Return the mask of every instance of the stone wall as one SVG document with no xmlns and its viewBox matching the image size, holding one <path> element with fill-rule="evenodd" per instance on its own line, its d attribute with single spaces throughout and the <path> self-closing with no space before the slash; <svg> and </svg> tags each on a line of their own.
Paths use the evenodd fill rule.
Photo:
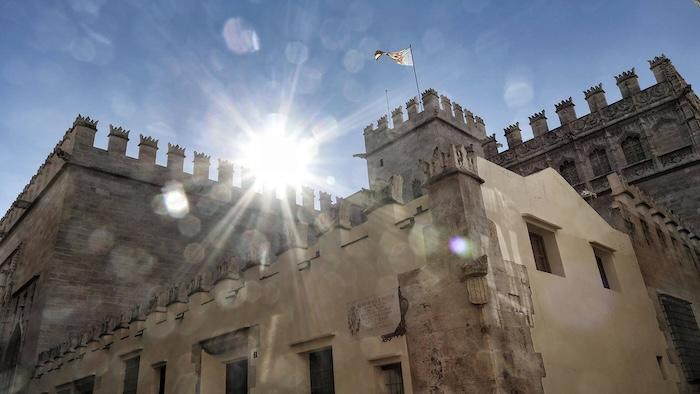
<svg viewBox="0 0 700 394">
<path fill-rule="evenodd" d="M 561 173 L 579 192 L 586 190 L 599 194 L 606 194 L 610 189 L 606 176 L 610 172 L 620 172 L 632 183 L 637 185 L 660 201 L 666 202 L 694 226 L 700 225 L 700 213 L 697 209 L 698 198 L 692 187 L 676 186 L 679 179 L 685 178 L 684 186 L 700 182 L 700 101 L 669 59 L 662 55 L 649 62 L 657 83 L 641 91 L 636 81 L 637 77 L 633 69 L 615 77 L 623 99 L 608 105 L 605 99 L 605 92 L 600 84 L 586 91 L 588 100 L 595 96 L 596 102 L 589 101 L 590 113 L 578 118 L 573 111 L 574 104 L 571 98 L 556 105 L 561 125 L 548 132 L 535 132 L 536 138 L 510 146 L 505 151 L 488 155 L 488 159 L 522 175 L 530 174 L 549 167 L 561 172 L 565 163 L 574 163 L 573 173 Z M 592 155 L 597 150 L 602 151 L 610 169 L 595 174 Z M 631 140 L 638 140 L 644 159 L 634 158 L 624 148 Z M 542 114 L 538 112 L 531 120 Z"/>
<path fill-rule="evenodd" d="M 64 338 L 65 333 L 97 322 L 105 314 L 120 315 L 127 306 L 145 298 L 160 286 L 184 280 L 224 258 L 235 258 L 246 266 L 252 261 L 270 263 L 294 242 L 290 237 L 289 224 L 299 220 L 314 223 L 314 190 L 304 189 L 303 206 L 297 205 L 295 192 L 280 200 L 268 193 L 260 194 L 252 188 L 253 179 L 245 179 L 241 187 L 233 186 L 233 165 L 220 161 L 218 181 L 208 180 L 209 157 L 196 153 L 195 174 L 183 173 L 184 148 L 169 146 L 168 168 L 155 164 L 156 140 L 141 135 L 139 159 L 125 156 L 128 131 L 110 126 L 109 147 L 106 151 L 93 146 L 97 124 L 88 118 L 79 117 L 0 223 L 0 264 L 21 244 L 21 254 L 16 269 L 4 263 L 0 270 L 4 275 L 3 294 L 20 294 L 22 306 L 11 300 L 2 313 L 2 349 L 6 348 L 17 322 L 21 322 L 21 367 L 18 371 L 16 383 L 27 378 L 27 367 L 48 345 Z M 304 234 L 300 243 L 315 239 L 315 230 Z M 22 288 L 31 281 L 30 293 Z M 328 194 L 326 208 L 332 206 Z"/>
<path fill-rule="evenodd" d="M 637 188 L 628 184 L 618 174 L 612 174 L 608 178 L 612 188 L 612 197 L 593 204 L 608 205 L 604 211 L 610 223 L 619 230 L 629 234 L 633 244 L 641 272 L 647 288 L 649 298 L 654 306 L 659 326 L 663 332 L 667 343 L 667 352 L 664 356 L 677 366 L 680 373 L 676 380 L 680 392 L 685 393 L 699 392 L 700 386 L 685 370 L 692 366 L 684 365 L 679 356 L 679 350 L 674 341 L 674 337 L 660 301 L 660 296 L 667 295 L 692 303 L 697 325 L 697 318 L 700 313 L 700 239 L 675 216 Z M 692 348 L 693 356 L 696 363 L 700 358 L 700 352 Z"/>
</svg>

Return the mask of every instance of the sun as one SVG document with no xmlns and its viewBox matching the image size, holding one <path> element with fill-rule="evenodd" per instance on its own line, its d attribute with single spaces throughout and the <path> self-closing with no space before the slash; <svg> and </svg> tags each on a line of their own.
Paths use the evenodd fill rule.
<svg viewBox="0 0 700 394">
<path fill-rule="evenodd" d="M 248 133 L 247 140 L 241 147 L 242 166 L 248 169 L 255 179 L 256 187 L 274 190 L 280 193 L 287 187 L 297 188 L 311 180 L 310 168 L 317 152 L 317 144 L 314 138 L 305 137 L 288 129 L 285 122 L 274 122 L 262 130 L 257 132 Z"/>
</svg>

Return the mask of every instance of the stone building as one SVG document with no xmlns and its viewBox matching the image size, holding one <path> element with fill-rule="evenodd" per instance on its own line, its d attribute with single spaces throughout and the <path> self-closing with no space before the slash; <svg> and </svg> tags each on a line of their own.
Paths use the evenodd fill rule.
<svg viewBox="0 0 700 394">
<path fill-rule="evenodd" d="M 608 105 L 602 83 L 594 86 L 584 92 L 590 114 L 578 117 L 572 97 L 555 105 L 560 126 L 550 130 L 544 110 L 528 118 L 534 138 L 523 142 L 518 122 L 506 128 L 507 150 L 500 152 L 493 134 L 484 143 L 485 156 L 490 160 L 520 174 L 526 175 L 552 166 L 579 192 L 586 190 L 601 195 L 609 194 L 611 189 L 607 181 L 607 174 L 617 172 L 669 209 L 684 218 L 691 227 L 700 229 L 700 121 L 700 100 L 667 57 L 661 55 L 648 62 L 657 83 L 641 91 L 634 68 L 614 77 L 623 99 Z"/>
<path fill-rule="evenodd" d="M 102 313 L 119 314 L 124 307 L 148 297 L 154 288 L 188 278 L 224 257 L 235 257 L 243 264 L 262 259 L 270 261 L 289 245 L 288 222 L 290 215 L 282 215 L 280 202 L 268 193 L 260 194 L 251 189 L 252 179 L 242 174 L 241 187 L 233 187 L 233 164 L 219 160 L 217 182 L 209 180 L 210 157 L 195 151 L 193 175 L 183 172 L 185 148 L 168 144 L 167 166 L 156 165 L 157 140 L 140 136 L 138 159 L 125 156 L 130 131 L 110 126 L 107 151 L 93 146 L 97 127 L 97 121 L 79 116 L 0 222 L 0 288 L 2 295 L 1 345 L 4 352 L 0 377 L 0 392 L 6 392 L 14 370 L 23 379 L 29 375 L 38 353 L 56 341 L 58 335 L 98 322 Z M 304 205 L 313 204 L 313 190 L 304 189 Z M 305 212 L 310 220 L 316 213 L 308 208 Z M 298 220 L 306 220 L 301 216 L 291 216 Z M 331 197 L 323 194 L 324 203 Z"/>
<path fill-rule="evenodd" d="M 241 272 L 231 268 L 241 266 L 224 261 L 212 275 L 200 274 L 187 283 L 170 288 L 128 313 L 76 333 L 39 356 L 37 368 L 29 383 L 31 392 L 62 393 L 164 392 L 181 393 L 311 393 L 540 392 L 617 392 L 620 387 L 639 393 L 675 392 L 678 373 L 665 357 L 666 343 L 659 327 L 629 238 L 606 223 L 557 173 L 550 169 L 523 178 L 492 163 L 461 145 L 451 145 L 446 152 L 436 148 L 423 164 L 428 172 L 424 195 L 410 201 L 402 199 L 402 176 L 395 176 L 383 187 L 361 191 L 321 211 L 316 220 L 322 232 L 314 243 L 297 242 L 272 264 L 251 265 Z M 358 224 L 350 220 L 354 208 L 366 213 Z M 297 223 L 296 232 L 307 233 L 310 225 Z M 604 274 L 599 271 L 595 258 L 604 258 Z"/>
<path fill-rule="evenodd" d="M 618 392 L 690 392 L 697 391 L 700 337 L 695 317 L 700 299 L 698 238 L 693 232 L 698 210 L 697 179 L 698 100 L 666 57 L 651 61 L 658 84 L 640 91 L 632 71 L 618 77 L 624 99 L 607 106 L 600 86 L 587 91 L 592 113 L 577 119 L 571 99 L 557 106 L 563 125 L 549 132 L 544 112 L 531 117 L 535 139 L 521 143 L 519 125 L 507 128 L 508 150 L 501 153 L 479 117 L 431 89 L 422 94 L 423 111 L 414 99 L 408 101 L 406 121 L 401 107 L 393 111 L 391 129 L 385 116 L 364 130 L 369 187 L 333 203 L 329 194 L 304 188 L 299 199 L 291 189 L 280 200 L 268 191 L 256 192 L 246 171 L 220 159 L 217 181 L 209 180 L 210 157 L 195 151 L 193 175 L 183 172 L 184 148 L 168 144 L 167 166 L 155 164 L 158 141 L 141 135 L 138 159 L 125 156 L 129 131 L 110 126 L 108 150 L 93 147 L 98 122 L 79 116 L 0 223 L 0 287 L 2 298 L 0 392 L 61 393 L 166 392 L 323 392 L 331 386 L 338 392 Z M 618 161 L 626 152 L 636 152 L 638 163 Z M 626 137 L 641 144 L 631 149 Z"/>
</svg>

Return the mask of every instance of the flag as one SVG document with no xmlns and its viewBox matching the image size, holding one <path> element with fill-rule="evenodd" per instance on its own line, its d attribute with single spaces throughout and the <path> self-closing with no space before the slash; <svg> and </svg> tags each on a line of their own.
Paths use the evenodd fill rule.
<svg viewBox="0 0 700 394">
<path fill-rule="evenodd" d="M 374 57 L 377 62 L 381 56 L 385 55 L 389 57 L 397 63 L 397 64 L 405 66 L 413 66 L 413 62 L 411 49 L 409 48 L 398 51 L 392 52 L 386 52 L 379 50 L 375 51 Z"/>
</svg>

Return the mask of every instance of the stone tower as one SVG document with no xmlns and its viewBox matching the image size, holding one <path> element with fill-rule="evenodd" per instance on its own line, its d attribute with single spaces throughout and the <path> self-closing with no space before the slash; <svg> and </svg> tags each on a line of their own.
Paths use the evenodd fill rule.
<svg viewBox="0 0 700 394">
<path fill-rule="evenodd" d="M 415 165 L 415 159 L 421 157 L 429 157 L 436 145 L 445 150 L 452 144 L 472 145 L 479 155 L 483 157 L 482 144 L 486 138 L 485 126 L 483 120 L 458 104 L 453 102 L 446 96 L 439 97 L 435 90 L 429 89 L 422 93 L 423 110 L 421 112 L 417 98 L 410 99 L 406 104 L 408 119 L 404 119 L 402 107 L 392 110 L 392 119 L 393 127 L 389 128 L 389 123 L 386 116 L 379 118 L 376 129 L 373 124 L 366 127 L 364 133 L 366 153 L 355 155 L 366 160 L 370 186 L 387 181 L 393 175 L 400 175 L 404 178 L 403 196 L 406 201 L 423 194 L 422 185 L 426 178 Z"/>
</svg>

